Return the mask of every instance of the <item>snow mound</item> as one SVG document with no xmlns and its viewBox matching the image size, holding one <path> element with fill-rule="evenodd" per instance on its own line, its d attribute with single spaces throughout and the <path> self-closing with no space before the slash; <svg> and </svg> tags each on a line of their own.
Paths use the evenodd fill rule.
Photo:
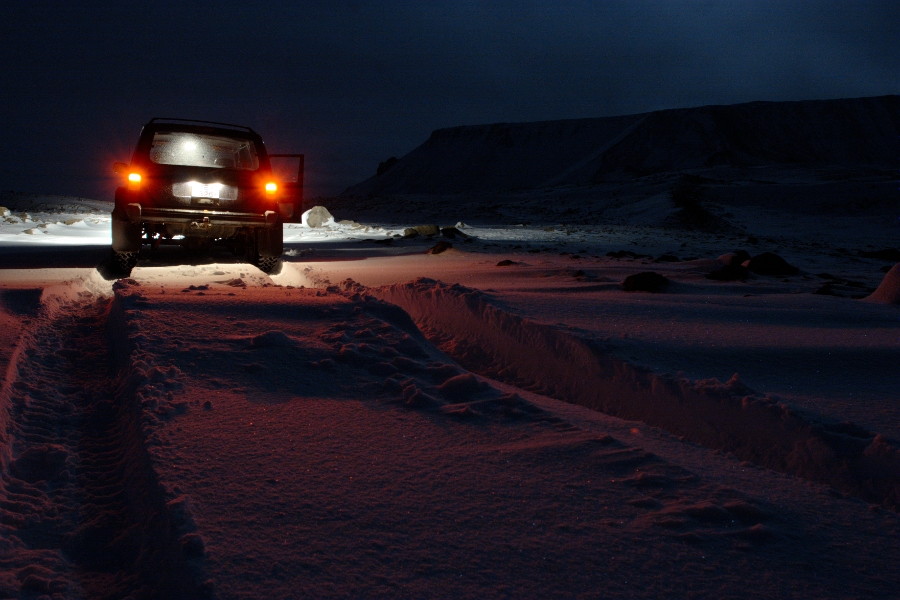
<svg viewBox="0 0 900 600">
<path fill-rule="evenodd" d="M 471 396 L 487 388 L 487 384 L 479 380 L 470 373 L 452 377 L 439 386 L 440 393 L 446 398 L 454 400 Z"/>
<path fill-rule="evenodd" d="M 875 291 L 864 300 L 886 304 L 900 304 L 900 263 L 898 263 L 887 272 L 881 283 Z"/>
<path fill-rule="evenodd" d="M 61 284 L 49 286 L 44 289 L 41 299 L 42 304 L 52 311 L 73 302 L 86 301 L 98 298 L 110 298 L 113 294 L 113 282 L 104 279 L 95 268 L 86 275 L 74 278 Z"/>
<path fill-rule="evenodd" d="M 293 346 L 293 342 L 290 337 L 281 331 L 273 330 L 250 338 L 250 348 L 256 349 L 263 348 L 287 348 Z"/>
<path fill-rule="evenodd" d="M 769 252 L 765 252 L 751 258 L 743 264 L 748 270 L 756 274 L 779 277 L 794 275 L 798 274 L 799 270 L 795 267 L 776 254 Z"/>
</svg>

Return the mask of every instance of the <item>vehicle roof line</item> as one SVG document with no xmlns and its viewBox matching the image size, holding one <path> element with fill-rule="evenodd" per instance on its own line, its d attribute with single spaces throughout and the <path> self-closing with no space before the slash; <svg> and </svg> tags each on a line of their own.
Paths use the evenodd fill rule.
<svg viewBox="0 0 900 600">
<path fill-rule="evenodd" d="M 161 121 L 174 121 L 218 125 L 243 129 L 253 133 L 257 133 L 253 129 L 247 126 L 218 122 L 192 119 L 172 118 L 162 118 L 154 117 L 148 123 L 153 123 Z"/>
</svg>

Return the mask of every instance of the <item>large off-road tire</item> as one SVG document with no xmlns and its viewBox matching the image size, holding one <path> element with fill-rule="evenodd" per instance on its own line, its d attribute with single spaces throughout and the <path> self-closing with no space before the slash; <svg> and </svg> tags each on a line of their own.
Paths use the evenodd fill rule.
<svg viewBox="0 0 900 600">
<path fill-rule="evenodd" d="M 263 230 L 249 231 L 245 239 L 245 257 L 247 262 L 257 267 L 265 273 L 271 273 L 280 265 L 283 235 L 280 227 L 276 230 Z"/>
<path fill-rule="evenodd" d="M 243 235 L 238 234 L 229 239 L 226 243 L 231 252 L 235 256 L 246 256 L 246 241 Z"/>
<path fill-rule="evenodd" d="M 113 214 L 111 221 L 112 247 L 115 252 L 135 253 L 140 251 L 142 243 L 143 232 L 141 224 L 134 224 L 124 219 L 120 218 L 118 214 Z"/>
<path fill-rule="evenodd" d="M 255 236 L 258 254 L 265 257 L 280 257 L 283 253 L 283 224 L 279 223 L 273 227 L 259 228 L 255 230 Z"/>
<path fill-rule="evenodd" d="M 265 273 L 272 273 L 276 268 L 280 260 L 280 257 L 259 257 L 257 261 L 256 265 L 259 269 Z"/>
<path fill-rule="evenodd" d="M 189 236 L 184 239 L 182 245 L 185 251 L 195 254 L 204 254 L 208 252 L 211 246 L 211 239 L 204 237 Z"/>
<path fill-rule="evenodd" d="M 117 275 L 127 276 L 131 274 L 132 269 L 136 266 L 139 254 L 138 252 L 121 252 L 113 250 L 112 267 Z"/>
</svg>

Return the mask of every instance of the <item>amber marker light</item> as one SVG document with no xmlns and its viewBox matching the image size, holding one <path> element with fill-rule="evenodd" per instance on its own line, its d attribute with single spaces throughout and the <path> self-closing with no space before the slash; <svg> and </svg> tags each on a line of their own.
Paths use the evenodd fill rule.
<svg viewBox="0 0 900 600">
<path fill-rule="evenodd" d="M 135 190 L 140 189 L 142 178 L 140 174 L 136 173 L 129 173 L 127 177 L 128 183 L 128 189 Z"/>
<path fill-rule="evenodd" d="M 273 182 L 268 182 L 270 183 L 266 183 L 265 188 L 266 192 L 270 195 L 275 193 L 276 191 L 277 193 L 277 184 Z"/>
</svg>

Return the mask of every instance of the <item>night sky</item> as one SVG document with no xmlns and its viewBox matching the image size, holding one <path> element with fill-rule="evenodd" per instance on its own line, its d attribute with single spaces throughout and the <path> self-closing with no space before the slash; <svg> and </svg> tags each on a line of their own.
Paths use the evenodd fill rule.
<svg viewBox="0 0 900 600">
<path fill-rule="evenodd" d="M 153 116 L 206 119 L 251 125 L 264 136 L 270 152 L 306 152 L 308 196 L 334 194 L 374 174 L 379 161 L 409 152 L 437 128 L 470 124 L 606 116 L 668 108 L 762 100 L 791 100 L 900 94 L 900 7 L 896 1 L 692 1 L 684 0 L 432 2 L 411 1 L 253 2 L 248 1 L 52 2 L 9 0 L 0 11 L 0 120 L 5 141 L 0 148 L 0 189 L 111 199 L 116 182 L 110 163 L 129 158 L 141 126 Z"/>
</svg>

